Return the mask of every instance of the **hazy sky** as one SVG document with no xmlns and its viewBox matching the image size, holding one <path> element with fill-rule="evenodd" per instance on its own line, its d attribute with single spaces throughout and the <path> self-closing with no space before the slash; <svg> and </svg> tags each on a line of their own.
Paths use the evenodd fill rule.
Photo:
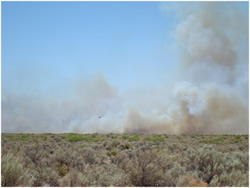
<svg viewBox="0 0 250 188">
<path fill-rule="evenodd" d="M 163 2 L 2 2 L 2 130 L 9 132 L 37 132 L 90 131 L 117 130 L 126 131 L 128 126 L 137 127 L 134 131 L 155 132 L 186 133 L 242 133 L 248 129 L 248 2 L 221 2 L 217 3 Z M 241 129 L 233 126 L 241 122 Z M 100 121 L 97 117 L 105 114 L 104 118 Z M 221 128 L 215 131 L 218 124 Z"/>
</svg>

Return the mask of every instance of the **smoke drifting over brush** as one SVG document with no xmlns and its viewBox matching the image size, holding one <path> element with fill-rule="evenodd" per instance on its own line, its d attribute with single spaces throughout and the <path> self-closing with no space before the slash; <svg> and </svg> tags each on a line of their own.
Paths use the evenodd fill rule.
<svg viewBox="0 0 250 188">
<path fill-rule="evenodd" d="M 172 84 L 159 89 L 154 89 L 131 91 L 125 94 L 121 93 L 108 83 L 102 74 L 96 74 L 88 81 L 83 82 L 76 88 L 74 97 L 61 100 L 50 97 L 30 97 L 9 95 L 2 100 L 2 132 L 75 132 L 89 133 L 93 132 L 106 133 L 110 132 L 123 133 L 148 133 L 191 134 L 235 134 L 248 133 L 248 40 L 248 17 L 235 8 L 229 7 L 222 8 L 213 3 L 202 3 L 201 8 L 184 12 L 176 33 L 179 49 L 182 53 L 180 69 L 178 71 L 179 79 L 172 78 Z"/>
</svg>

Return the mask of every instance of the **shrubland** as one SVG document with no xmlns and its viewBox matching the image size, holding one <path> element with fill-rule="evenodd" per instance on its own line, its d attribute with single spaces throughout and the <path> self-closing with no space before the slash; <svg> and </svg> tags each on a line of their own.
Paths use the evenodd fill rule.
<svg viewBox="0 0 250 188">
<path fill-rule="evenodd" d="M 45 134 L 12 134 L 2 133 L 2 157 L 1 182 L 2 186 L 114 186 L 195 186 L 199 187 L 206 186 L 249 186 L 248 178 L 249 174 L 249 162 L 248 135 L 164 135 L 166 134 L 158 135 L 126 134 L 122 135 L 118 134 L 78 134 L 74 133 L 56 134 L 49 133 Z"/>
</svg>

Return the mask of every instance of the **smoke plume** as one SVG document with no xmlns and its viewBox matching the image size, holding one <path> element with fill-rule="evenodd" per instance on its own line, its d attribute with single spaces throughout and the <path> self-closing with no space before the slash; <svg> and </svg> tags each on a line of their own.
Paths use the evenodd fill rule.
<svg viewBox="0 0 250 188">
<path fill-rule="evenodd" d="M 180 77 L 179 81 L 177 81 L 172 90 L 172 99 L 171 103 L 166 103 L 166 111 L 156 117 L 151 114 L 144 115 L 135 113 L 130 114 L 131 120 L 126 128 L 127 133 L 128 132 L 160 133 L 164 132 L 172 134 L 199 134 L 244 133 L 248 133 L 248 54 L 241 54 L 242 48 L 248 48 L 247 24 L 248 22 L 239 10 L 233 10 L 229 7 L 225 8 L 213 3 L 206 3 L 201 5 L 199 11 L 194 12 L 191 10 L 182 15 L 183 19 L 177 28 L 177 38 L 182 55 L 181 60 L 181 69 L 179 73 Z M 245 44 L 241 42 L 245 39 Z"/>
<path fill-rule="evenodd" d="M 138 89 L 121 94 L 114 86 L 110 85 L 102 74 L 93 75 L 90 79 L 79 83 L 75 89 L 74 96 L 62 99 L 57 99 L 52 97 L 18 96 L 11 94 L 2 99 L 2 132 L 66 132 L 89 133 L 97 132 L 102 133 L 135 133 L 154 134 L 158 133 L 179 134 L 247 134 L 249 121 L 248 113 L 248 49 L 248 18 L 241 11 L 229 6 L 225 8 L 222 4 L 210 3 L 201 3 L 199 9 L 190 9 L 180 14 L 181 21 L 176 30 L 176 38 L 181 54 L 179 67 L 177 71 L 178 78 L 171 78 L 172 85 L 167 84 L 162 88 Z"/>
</svg>

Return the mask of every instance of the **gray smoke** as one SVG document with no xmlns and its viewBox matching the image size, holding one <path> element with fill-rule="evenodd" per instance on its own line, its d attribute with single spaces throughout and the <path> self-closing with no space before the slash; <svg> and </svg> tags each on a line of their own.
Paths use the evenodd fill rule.
<svg viewBox="0 0 250 188">
<path fill-rule="evenodd" d="M 167 84 L 162 88 L 135 89 L 122 93 L 108 83 L 104 76 L 100 74 L 94 75 L 88 80 L 80 82 L 75 88 L 73 96 L 62 99 L 57 99 L 52 97 L 26 96 L 17 96 L 10 94 L 2 99 L 2 132 L 75 132 L 90 133 L 94 132 L 105 133 L 111 132 L 120 133 L 143 133 L 148 134 L 157 133 L 180 134 L 247 134 L 249 121 L 248 113 L 248 15 L 244 15 L 241 11 L 234 7 L 219 3 L 200 3 L 199 9 L 185 8 L 180 15 L 182 20 L 176 30 L 176 39 L 182 55 L 180 59 L 180 66 L 177 72 L 178 78 L 170 78 L 172 84 Z"/>
</svg>

